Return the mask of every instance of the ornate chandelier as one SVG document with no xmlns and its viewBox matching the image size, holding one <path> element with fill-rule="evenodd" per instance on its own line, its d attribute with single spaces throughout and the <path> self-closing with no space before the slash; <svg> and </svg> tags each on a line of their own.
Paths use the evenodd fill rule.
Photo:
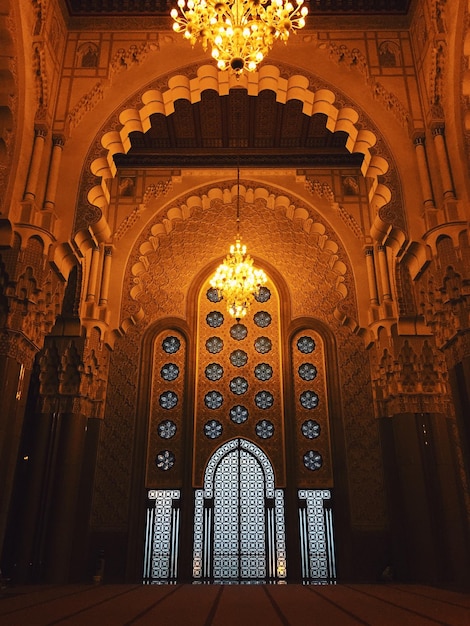
<svg viewBox="0 0 470 626">
<path fill-rule="evenodd" d="M 184 36 L 193 46 L 199 41 L 205 50 L 210 46 L 212 55 L 221 71 L 231 68 L 238 76 L 243 70 L 254 71 L 278 39 L 287 43 L 291 30 L 304 28 L 308 10 L 303 4 L 305 0 L 294 0 L 294 4 L 287 0 L 178 0 L 178 9 L 172 8 L 171 15 L 174 21 L 173 28 L 176 32 L 183 32 Z"/>
<path fill-rule="evenodd" d="M 240 221 L 239 169 L 237 175 L 237 232 L 235 245 L 231 244 L 230 251 L 224 261 L 218 268 L 210 281 L 210 285 L 218 291 L 219 295 L 225 299 L 228 311 L 231 316 L 239 320 L 247 314 L 249 308 L 255 297 L 259 292 L 261 286 L 267 282 L 265 271 L 253 267 L 253 259 L 247 254 L 246 246 L 241 244 L 241 240 L 239 227 Z"/>
</svg>

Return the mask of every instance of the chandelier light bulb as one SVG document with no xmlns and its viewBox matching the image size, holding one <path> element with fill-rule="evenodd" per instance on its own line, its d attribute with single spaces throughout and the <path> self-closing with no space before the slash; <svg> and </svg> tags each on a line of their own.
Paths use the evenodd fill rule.
<svg viewBox="0 0 470 626">
<path fill-rule="evenodd" d="M 238 320 L 245 317 L 255 297 L 259 292 L 260 287 L 268 281 L 264 271 L 253 267 L 253 260 L 247 253 L 246 246 L 241 244 L 241 240 L 238 236 L 235 244 L 230 246 L 230 253 L 218 268 L 210 281 L 210 285 L 217 290 L 220 296 L 226 301 L 227 309 L 230 315 Z"/>
</svg>

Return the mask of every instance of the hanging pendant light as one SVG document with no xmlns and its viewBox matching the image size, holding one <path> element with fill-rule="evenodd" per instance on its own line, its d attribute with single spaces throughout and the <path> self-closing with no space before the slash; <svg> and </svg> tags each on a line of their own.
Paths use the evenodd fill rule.
<svg viewBox="0 0 470 626">
<path fill-rule="evenodd" d="M 237 173 L 237 231 L 235 243 L 231 245 L 230 250 L 224 261 L 218 268 L 210 281 L 210 285 L 217 290 L 220 296 L 226 301 L 227 309 L 230 315 L 238 320 L 245 317 L 254 299 L 258 294 L 261 287 L 268 281 L 264 271 L 253 266 L 253 260 L 247 253 L 246 245 L 241 244 L 240 227 L 240 194 L 239 167 Z"/>
<path fill-rule="evenodd" d="M 308 10 L 303 4 L 305 0 L 260 0 L 178 0 L 178 9 L 173 8 L 170 14 L 174 21 L 173 28 L 176 32 L 182 32 L 184 36 L 193 46 L 200 41 L 205 51 L 209 46 L 220 70 L 232 69 L 238 76 L 243 70 L 254 71 L 277 40 L 287 42 L 291 31 L 303 28 Z"/>
</svg>

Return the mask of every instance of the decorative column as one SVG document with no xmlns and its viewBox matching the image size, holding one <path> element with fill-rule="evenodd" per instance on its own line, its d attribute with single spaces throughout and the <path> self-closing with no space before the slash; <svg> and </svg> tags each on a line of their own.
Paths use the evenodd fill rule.
<svg viewBox="0 0 470 626">
<path fill-rule="evenodd" d="M 381 245 L 378 248 L 378 255 L 380 275 L 381 280 L 382 292 L 382 297 L 384 301 L 392 301 L 391 291 L 391 287 L 388 268 L 388 264 L 386 250 L 385 246 Z"/>
<path fill-rule="evenodd" d="M 99 303 L 100 306 L 106 305 L 108 301 L 110 278 L 111 273 L 112 255 L 112 249 L 110 246 L 106 246 L 104 252 L 103 272 L 102 275 L 101 289 Z"/>
<path fill-rule="evenodd" d="M 100 261 L 100 250 L 98 246 L 93 248 L 92 255 L 91 263 L 86 300 L 88 302 L 94 302 L 96 295 L 98 273 Z"/>
<path fill-rule="evenodd" d="M 45 143 L 45 139 L 47 135 L 47 129 L 41 126 L 35 128 L 35 136 L 26 186 L 23 201 L 34 201 L 36 196 L 38 179 L 41 166 L 43 152 Z"/>
<path fill-rule="evenodd" d="M 53 144 L 46 190 L 44 205 L 43 209 L 52 211 L 55 207 L 56 194 L 63 148 L 65 141 L 63 136 L 59 135 L 54 135 L 52 139 Z"/>
<path fill-rule="evenodd" d="M 440 171 L 443 188 L 443 193 L 444 199 L 450 198 L 455 200 L 455 194 L 451 174 L 447 153 L 445 142 L 444 126 L 438 126 L 433 129 L 434 144 L 435 146 Z"/>
<path fill-rule="evenodd" d="M 414 138 L 415 152 L 417 161 L 420 180 L 423 197 L 423 203 L 424 215 L 427 230 L 429 230 L 435 226 L 437 226 L 437 210 L 435 206 L 432 188 L 431 180 L 429 175 L 429 171 L 425 146 L 425 139 L 422 135 Z"/>
<path fill-rule="evenodd" d="M 451 171 L 445 141 L 445 136 L 444 125 L 434 127 L 433 132 L 434 142 L 443 189 L 443 197 L 446 216 L 446 221 L 449 222 L 457 221 L 459 219 L 455 191 L 452 179 Z"/>
<path fill-rule="evenodd" d="M 366 265 L 368 278 L 370 299 L 370 303 L 373 305 L 379 305 L 377 285 L 375 272 L 374 255 L 372 246 L 365 249 Z"/>
</svg>

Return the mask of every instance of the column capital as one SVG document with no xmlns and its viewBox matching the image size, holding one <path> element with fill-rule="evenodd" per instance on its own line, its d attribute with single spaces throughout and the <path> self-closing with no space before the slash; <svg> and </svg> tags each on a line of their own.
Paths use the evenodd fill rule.
<svg viewBox="0 0 470 626">
<path fill-rule="evenodd" d="M 65 136 L 62 134 L 53 134 L 52 136 L 52 140 L 53 146 L 64 147 L 65 143 Z"/>
<path fill-rule="evenodd" d="M 46 125 L 42 124 L 36 124 L 34 128 L 35 138 L 39 137 L 44 138 L 46 137 L 48 133 L 48 129 Z"/>
<path fill-rule="evenodd" d="M 439 136 L 444 136 L 445 132 L 445 128 L 444 123 L 436 123 L 432 128 L 432 133 L 434 137 Z"/>
</svg>

